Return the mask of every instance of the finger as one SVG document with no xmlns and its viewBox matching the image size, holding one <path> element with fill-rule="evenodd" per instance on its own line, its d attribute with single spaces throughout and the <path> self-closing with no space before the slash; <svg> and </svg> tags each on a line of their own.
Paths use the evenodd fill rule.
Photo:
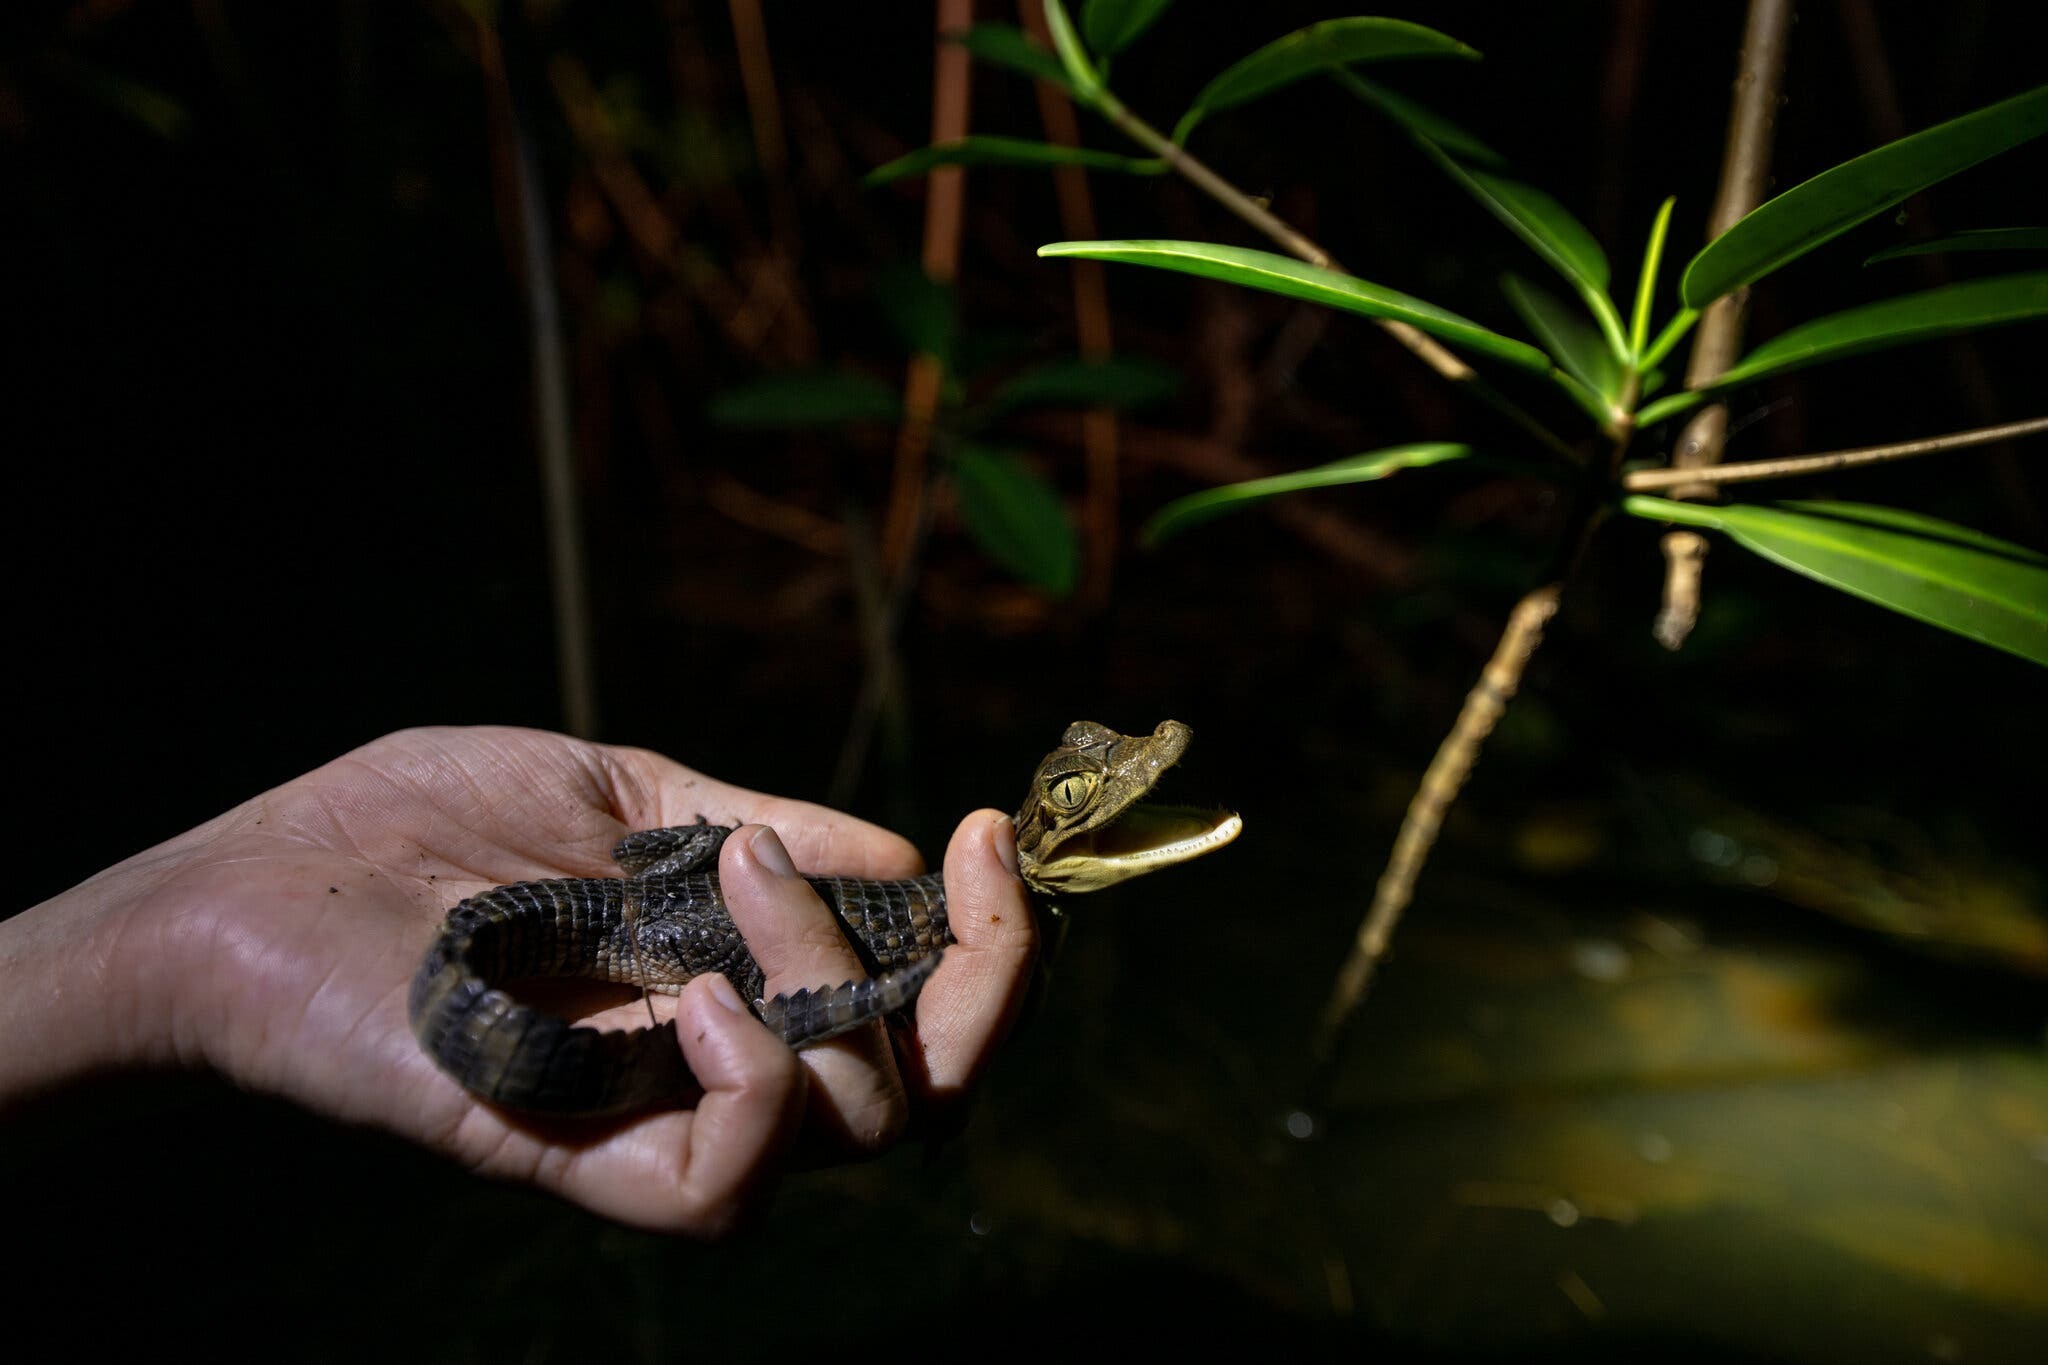
<svg viewBox="0 0 2048 1365">
<path fill-rule="evenodd" d="M 970 814 L 957 829 L 948 847 L 944 868 L 950 928 L 958 943 L 948 951 L 943 969 L 926 985 L 917 1002 L 917 1029 L 927 1087 L 935 1098 L 954 1097 L 971 1085 L 985 1067 L 994 1048 L 1014 1022 L 1028 987 L 1038 941 L 1025 887 L 1017 873 L 1015 831 L 1011 818 L 991 809 Z"/>
<path fill-rule="evenodd" d="M 559 1192 L 597 1212 L 636 1225 L 709 1237 L 722 1235 L 759 1202 L 798 1131 L 805 1106 L 806 1074 L 789 1049 L 755 1018 L 725 978 L 713 972 L 691 980 L 680 996 L 675 1027 L 686 1061 L 705 1092 L 693 1109 L 652 1116 L 582 1152 L 560 1169 Z"/>
<path fill-rule="evenodd" d="M 723 825 L 764 824 L 776 828 L 797 865 L 814 874 L 886 879 L 914 876 L 923 871 L 923 860 L 913 845 L 893 832 L 828 807 L 768 795 L 708 778 L 658 753 L 641 749 L 615 748 L 606 750 L 616 765 L 612 796 L 616 816 L 632 830 L 694 823 L 700 818 Z"/>
<path fill-rule="evenodd" d="M 697 1221 L 719 1221 L 718 1232 L 744 1211 L 796 1134 L 805 1106 L 806 1078 L 794 1055 L 751 1014 L 737 992 L 722 975 L 712 973 L 695 979 L 686 987 L 678 1017 L 678 1034 L 687 1061 L 706 1093 L 696 1107 L 677 1187 L 682 1207 L 699 1212 Z"/>
<path fill-rule="evenodd" d="M 721 853 L 720 874 L 726 904 L 765 977 L 766 998 L 807 988 L 829 990 L 867 975 L 837 919 L 795 869 L 774 830 L 749 825 L 727 840 Z M 907 1097 L 879 1022 L 804 1048 L 799 1057 L 812 1075 L 810 1114 L 837 1140 L 859 1151 L 877 1151 L 899 1138 L 907 1122 Z"/>
</svg>

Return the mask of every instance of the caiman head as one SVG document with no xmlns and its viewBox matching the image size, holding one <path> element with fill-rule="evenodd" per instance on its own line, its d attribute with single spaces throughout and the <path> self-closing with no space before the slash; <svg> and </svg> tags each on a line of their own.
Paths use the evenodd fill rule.
<svg viewBox="0 0 2048 1365">
<path fill-rule="evenodd" d="M 1188 726 L 1169 719 L 1148 736 L 1126 736 L 1097 723 L 1082 721 L 1068 726 L 1058 747 L 1041 762 L 1016 819 L 1020 874 L 1029 887 L 1047 893 L 1084 893 L 1194 858 L 1230 843 L 1243 828 L 1235 812 L 1143 804 L 1164 772 L 1180 759 L 1192 736 Z"/>
</svg>

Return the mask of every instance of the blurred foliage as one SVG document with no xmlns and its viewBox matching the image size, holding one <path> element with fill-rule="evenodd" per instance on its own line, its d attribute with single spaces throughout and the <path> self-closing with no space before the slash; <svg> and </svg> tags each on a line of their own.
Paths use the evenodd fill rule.
<svg viewBox="0 0 2048 1365">
<path fill-rule="evenodd" d="M 913 354 L 932 357 L 941 367 L 938 406 L 930 421 L 933 446 L 958 496 L 958 509 L 967 530 L 990 559 L 1023 582 L 1065 598 L 1077 588 L 1081 569 L 1078 537 L 1057 492 L 1020 452 L 987 445 L 1005 419 L 1040 408 L 1140 409 L 1170 399 L 1181 385 L 1174 368 L 1137 356 L 1067 357 L 1015 369 L 1000 338 L 990 342 L 958 335 L 953 292 L 917 271 L 900 269 L 883 274 L 878 301 L 889 327 Z M 860 422 L 899 422 L 904 413 L 889 387 L 866 375 L 821 370 L 768 375 L 717 397 L 710 406 L 711 419 L 727 427 L 760 429 L 832 429 Z M 1007 378 L 992 381 L 986 368 L 1011 370 Z"/>
<path fill-rule="evenodd" d="M 1720 392 L 1813 365 L 1913 342 L 2048 317 L 2048 274 L 2032 273 L 1948 285 L 1843 310 L 1783 332 L 1662 400 L 1639 406 L 1661 377 L 1656 368 L 1714 300 L 1758 281 L 1927 188 L 2048 133 L 2048 85 L 2042 85 L 1865 152 L 1757 205 L 1705 246 L 1682 271 L 1679 308 L 1651 341 L 1649 331 L 1673 200 L 1667 198 L 1654 219 L 1628 330 L 1610 290 L 1610 262 L 1595 236 L 1554 195 L 1501 171 L 1501 157 L 1450 120 L 1365 80 L 1352 67 L 1415 57 L 1478 58 L 1477 51 L 1432 28 L 1360 16 L 1311 25 L 1263 47 L 1209 82 L 1177 124 L 1170 148 L 1116 97 L 1065 19 L 1063 0 L 1044 0 L 1046 17 L 1073 96 L 1139 145 L 1169 156 L 1211 112 L 1246 105 L 1308 78 L 1330 77 L 1403 128 L 1425 156 L 1574 289 L 1586 309 L 1582 319 L 1511 275 L 1505 284 L 1511 300 L 1549 354 L 1413 296 L 1335 269 L 1324 254 L 1205 169 L 1195 179 L 1290 254 L 1198 241 L 1123 240 L 1052 243 L 1039 255 L 1137 264 L 1245 286 L 1417 329 L 1473 356 L 1542 376 L 1583 409 L 1612 450 L 1603 462 L 1523 414 L 1524 439 L 1499 447 L 1502 457 L 1550 474 L 1561 453 L 1603 484 L 1602 497 L 1632 515 L 1724 531 L 1734 543 L 1825 584 L 2038 662 L 2048 663 L 2048 559 L 1921 514 L 1852 505 L 1785 502 L 1708 514 L 1665 499 L 1621 498 L 1617 476 L 1639 431 L 1689 411 Z M 1259 499 L 1225 497 L 1200 504 L 1207 515 Z M 1174 505 L 1154 523 L 1175 524 L 1182 507 Z M 1283 491 L 1260 479 L 1259 496 Z"/>
</svg>

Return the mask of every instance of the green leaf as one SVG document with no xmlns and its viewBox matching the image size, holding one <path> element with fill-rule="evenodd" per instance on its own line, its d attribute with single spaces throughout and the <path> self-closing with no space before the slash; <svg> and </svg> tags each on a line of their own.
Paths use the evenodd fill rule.
<svg viewBox="0 0 2048 1365">
<path fill-rule="evenodd" d="M 1104 79 L 1093 65 L 1060 0 L 1044 0 L 1045 15 L 1056 53 L 1067 75 L 1070 88 L 1078 101 L 1093 105 L 1104 90 Z"/>
<path fill-rule="evenodd" d="M 1352 456 L 1321 466 L 1205 490 L 1172 501 L 1151 518 L 1140 533 L 1142 541 L 1155 546 L 1172 536 L 1233 511 L 1279 495 L 1312 489 L 1380 480 L 1402 469 L 1417 468 L 1470 457 L 1473 453 L 1469 446 L 1451 443 L 1419 443 L 1386 448 Z"/>
<path fill-rule="evenodd" d="M 1709 506 L 1632 495 L 1624 500 L 1624 509 L 1633 515 L 1718 529 L 1753 552 L 1811 578 L 1915 618 L 2043 664 L 2048 664 L 2048 556 L 1933 518 L 1889 508 L 1847 503 L 1796 501 L 1772 504 Z"/>
<path fill-rule="evenodd" d="M 1426 154 L 1466 191 L 1567 280 L 1586 303 L 1617 359 L 1625 359 L 1628 353 L 1618 313 L 1605 293 L 1610 273 L 1606 256 L 1593 235 L 1554 197 L 1535 187 L 1487 168 L 1502 164 L 1498 155 L 1456 125 L 1411 102 L 1401 99 L 1346 72 L 1339 72 L 1340 80 L 1358 95 L 1395 118 Z M 1454 154 L 1453 148 L 1476 148 L 1477 158 Z"/>
<path fill-rule="evenodd" d="M 1620 366 L 1598 335 L 1577 312 L 1555 296 L 1511 273 L 1501 279 L 1502 291 L 1539 341 L 1564 371 L 1611 405 L 1621 389 Z"/>
<path fill-rule="evenodd" d="M 1849 309 L 1796 327 L 1760 345 L 1715 379 L 1707 389 L 1720 389 L 1796 370 L 1809 365 L 1920 340 L 2048 316 L 2048 270 L 1957 283 Z M 1704 390 L 1673 395 L 1643 409 L 1638 418 L 1645 425 L 1697 404 L 1706 395 Z"/>
<path fill-rule="evenodd" d="M 980 59 L 1056 85 L 1071 92 L 1072 84 L 1057 56 L 1038 44 L 1016 25 L 990 22 L 977 24 L 951 38 Z"/>
<path fill-rule="evenodd" d="M 1075 165 L 1089 169 L 1139 174 L 1162 174 L 1167 168 L 1164 160 L 1139 158 L 1110 152 L 997 136 L 981 135 L 920 148 L 869 172 L 862 183 L 871 186 L 925 173 L 944 165 L 997 165 L 1039 167 Z"/>
<path fill-rule="evenodd" d="M 949 285 L 930 279 L 919 265 L 901 264 L 880 270 L 874 284 L 878 304 L 888 326 L 912 353 L 934 355 L 951 366 L 957 324 L 954 294 Z"/>
<path fill-rule="evenodd" d="M 1608 347 L 1619 357 L 1626 355 L 1627 345 L 1616 309 L 1605 293 L 1610 268 L 1604 253 L 1589 231 L 1553 197 L 1532 185 L 1482 169 L 1468 168 L 1433 143 L 1418 136 L 1417 143 L 1460 185 L 1573 286 L 1600 326 Z"/>
<path fill-rule="evenodd" d="M 1638 365 L 1644 368 L 1656 366 L 1669 354 L 1697 322 L 1699 315 L 1694 309 L 1682 309 L 1675 314 L 1639 358 Z"/>
<path fill-rule="evenodd" d="M 1103 406 L 1129 410 L 1169 398 L 1180 388 L 1180 371 L 1159 361 L 1136 355 L 1107 357 L 1099 360 L 1071 357 L 1049 362 L 1025 371 L 997 388 L 986 401 L 989 416 L 1029 407 L 1085 408 Z"/>
<path fill-rule="evenodd" d="M 876 379 L 862 374 L 839 371 L 799 371 L 766 376 L 718 396 L 709 406 L 709 416 L 718 425 L 749 429 L 775 429 L 841 425 L 856 422 L 894 423 L 901 409 L 893 389 Z"/>
<path fill-rule="evenodd" d="M 1687 267 L 1680 287 L 1684 303 L 1693 308 L 1760 278 L 1924 188 L 2048 131 L 2048 86 L 2043 86 L 1898 140 L 1832 168 L 1759 206 L 1706 246 Z"/>
<path fill-rule="evenodd" d="M 2003 228 L 1966 230 L 1934 238 L 1897 245 L 1877 252 L 1864 261 L 1865 266 L 1893 259 L 1937 253 L 2048 249 L 2048 228 L 2009 227 Z"/>
<path fill-rule="evenodd" d="M 1947 285 L 1850 309 L 1803 324 L 1767 341 L 1743 357 L 1716 381 L 1717 385 L 1741 383 L 1815 363 L 1918 340 L 2048 316 L 2048 270 Z"/>
<path fill-rule="evenodd" d="M 1662 255 L 1676 198 L 1668 197 L 1660 207 L 1654 220 L 1643 258 L 1629 335 L 1629 353 L 1640 364 L 1648 342 L 1650 318 L 1653 308 Z"/>
<path fill-rule="evenodd" d="M 958 488 L 962 516 L 972 536 L 996 562 L 1017 577 L 1063 597 L 1072 592 L 1078 580 L 1080 555 L 1077 537 L 1056 493 L 1046 482 L 1009 453 L 976 446 L 962 446 L 955 453 L 951 466 Z"/>
<path fill-rule="evenodd" d="M 1643 405 L 1636 413 L 1636 426 L 1639 430 L 1651 427 L 1672 417 L 1690 410 L 1704 401 L 1706 394 L 1702 391 L 1686 391 L 1672 394 L 1662 399 Z"/>
<path fill-rule="evenodd" d="M 1087 0 L 1082 15 L 1082 31 L 1091 50 L 1102 57 L 1111 56 L 1121 51 L 1145 31 L 1171 4 L 1173 0 Z"/>
<path fill-rule="evenodd" d="M 1609 278 L 1609 265 L 1602 249 L 1586 228 L 1551 195 L 1527 183 L 1461 164 L 1431 141 L 1421 143 L 1468 192 L 1569 281 L 1584 290 L 1604 291 Z"/>
<path fill-rule="evenodd" d="M 1552 364 L 1541 351 L 1408 295 L 1344 274 L 1262 251 L 1208 243 L 1164 240 L 1060 242 L 1039 248 L 1040 257 L 1079 257 L 1145 265 L 1230 282 L 1369 316 L 1402 321 L 1438 337 L 1525 370 L 1548 375 Z"/>
<path fill-rule="evenodd" d="M 1477 60 L 1478 51 L 1428 27 L 1400 20 L 1374 17 L 1350 17 L 1320 22 L 1275 40 L 1225 70 L 1204 87 L 1177 126 L 1173 141 L 1182 143 L 1200 121 L 1212 112 L 1241 105 L 1308 77 L 1355 62 L 1432 57 Z"/>
<path fill-rule="evenodd" d="M 1411 134 L 1435 144 L 1464 163 L 1489 167 L 1505 166 L 1505 158 L 1454 122 L 1380 84 L 1366 80 L 1347 69 L 1341 69 L 1335 73 L 1339 81 L 1361 99 L 1377 108 Z"/>
</svg>

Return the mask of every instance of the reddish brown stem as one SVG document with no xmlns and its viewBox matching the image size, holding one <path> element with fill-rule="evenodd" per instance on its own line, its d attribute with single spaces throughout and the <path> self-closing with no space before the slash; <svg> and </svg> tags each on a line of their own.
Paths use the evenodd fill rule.
<svg viewBox="0 0 2048 1365">
<path fill-rule="evenodd" d="M 1103 406 L 1083 414 L 1082 441 L 1086 467 L 1083 531 L 1087 569 L 1081 591 L 1081 603 L 1094 610 L 1106 603 L 1113 579 L 1118 539 L 1119 495 L 1119 422 L 1114 410 Z M 1112 333 L 1103 263 L 1075 258 L 1070 264 L 1079 348 L 1084 357 L 1100 359 L 1112 353 Z M 1099 237 L 1087 174 L 1078 166 L 1061 166 L 1052 173 L 1063 235 L 1079 241 Z M 1035 94 L 1048 141 L 1058 146 L 1077 147 L 1081 139 L 1074 107 L 1063 88 L 1047 81 L 1036 81 Z M 1045 46 L 1052 44 L 1040 0 L 1017 0 L 1020 18 L 1027 32 Z"/>
<path fill-rule="evenodd" d="M 914 357 L 905 387 L 904 419 L 899 432 L 889 503 L 882 534 L 882 564 L 891 579 L 900 575 L 910 560 L 914 533 L 923 516 L 932 427 L 941 388 L 938 357 Z M 971 58 L 967 50 L 951 38 L 972 25 L 972 0 L 938 0 L 936 23 L 932 142 L 954 142 L 968 135 Z M 927 180 L 922 262 L 927 277 L 950 285 L 957 273 L 964 203 L 964 168 L 953 166 L 936 169 Z"/>
</svg>

